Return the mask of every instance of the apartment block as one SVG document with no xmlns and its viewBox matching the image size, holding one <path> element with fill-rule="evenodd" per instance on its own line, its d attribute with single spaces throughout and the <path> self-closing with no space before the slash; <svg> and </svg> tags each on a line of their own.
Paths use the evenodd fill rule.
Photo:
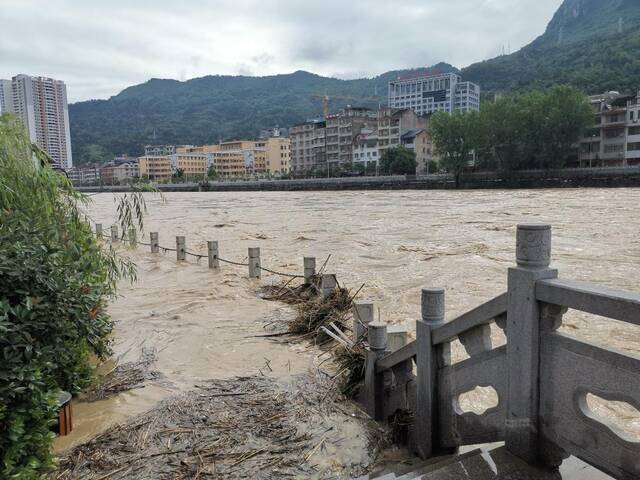
<svg viewBox="0 0 640 480">
<path fill-rule="evenodd" d="M 13 107 L 12 83 L 11 80 L 6 80 L 0 79 L 0 114 L 12 112 Z"/>
<path fill-rule="evenodd" d="M 68 169 L 73 167 L 69 122 L 66 85 L 61 81 L 44 77 L 33 77 L 25 75 L 18 75 L 9 80 L 0 80 L 0 111 L 15 114 L 20 118 L 29 135 L 30 140 L 38 145 L 51 157 L 54 167 Z"/>
<path fill-rule="evenodd" d="M 117 157 L 111 162 L 103 166 L 100 170 L 101 182 L 105 185 L 117 185 L 129 182 L 140 177 L 139 159 L 124 156 Z"/>
<path fill-rule="evenodd" d="M 427 130 L 429 123 L 429 116 L 419 115 L 413 110 L 406 108 L 401 109 L 387 108 L 383 108 L 378 113 L 378 139 L 379 157 L 382 157 L 386 149 L 396 147 L 402 145 L 402 136 L 408 132 L 415 130 Z"/>
<path fill-rule="evenodd" d="M 66 172 L 69 179 L 73 185 L 98 185 L 101 181 L 101 169 L 96 166 L 88 166 L 84 167 L 73 167 L 67 170 Z"/>
<path fill-rule="evenodd" d="M 427 129 L 416 129 L 405 132 L 401 137 L 401 145 L 415 153 L 416 163 L 416 174 L 421 175 L 427 175 L 434 172 L 430 172 L 430 163 L 436 160 L 433 144 Z"/>
<path fill-rule="evenodd" d="M 170 160 L 172 172 L 174 175 L 178 170 L 182 171 L 185 178 L 193 180 L 205 180 L 210 166 L 214 165 L 214 156 L 213 152 L 191 152 L 189 153 L 175 153 L 168 156 Z"/>
<path fill-rule="evenodd" d="M 293 173 L 300 172 L 306 172 L 326 164 L 326 122 L 323 120 L 310 120 L 306 122 L 292 126 L 289 130 L 290 140 L 290 168 Z"/>
<path fill-rule="evenodd" d="M 366 168 L 368 168 L 372 163 L 378 166 L 379 154 L 379 147 L 378 128 L 364 127 L 353 141 L 353 165 L 359 164 Z"/>
<path fill-rule="evenodd" d="M 171 159 L 167 156 L 144 156 L 138 158 L 139 172 L 140 178 L 146 179 L 157 182 L 162 182 L 170 180 L 172 175 Z"/>
<path fill-rule="evenodd" d="M 594 125 L 584 135 L 580 142 L 579 157 L 580 167 L 629 166 L 640 165 L 640 92 L 634 96 L 622 95 L 617 92 L 607 92 L 607 93 L 590 97 L 591 103 L 594 110 Z"/>
<path fill-rule="evenodd" d="M 478 111 L 480 107 L 480 86 L 471 82 L 463 82 L 460 75 L 453 73 L 431 75 L 425 74 L 401 77 L 389 83 L 388 100 L 388 107 L 399 109 L 408 108 L 420 115 L 430 114 L 434 112 L 441 111 L 450 113 L 457 112 Z"/>
<path fill-rule="evenodd" d="M 350 165 L 353 160 L 353 144 L 355 139 L 361 132 L 363 128 L 373 128 L 377 126 L 378 120 L 377 112 L 367 108 L 347 107 L 336 114 L 328 115 L 326 119 L 325 141 L 326 147 L 326 160 L 330 167 L 335 167 L 341 165 Z"/>
<path fill-rule="evenodd" d="M 266 173 L 271 175 L 284 174 L 289 173 L 291 166 L 291 142 L 290 138 L 275 136 L 264 139 L 260 139 L 255 142 L 255 148 L 257 152 L 264 152 L 264 155 L 257 155 L 254 166 L 254 173 Z"/>
</svg>

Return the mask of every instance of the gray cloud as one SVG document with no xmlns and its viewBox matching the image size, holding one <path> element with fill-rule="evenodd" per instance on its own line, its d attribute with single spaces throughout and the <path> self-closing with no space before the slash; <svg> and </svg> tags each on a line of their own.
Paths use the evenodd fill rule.
<svg viewBox="0 0 640 480">
<path fill-rule="evenodd" d="M 297 0 L 137 0 L 83 1 L 71 0 L 0 0 L 0 17 L 3 21 L 0 37 L 0 79 L 20 73 L 51 76 L 66 81 L 71 101 L 108 97 L 133 84 L 143 82 L 152 77 L 184 79 L 211 74 L 242 74 L 265 75 L 290 72 L 301 69 L 324 75 L 338 75 L 343 78 L 375 75 L 391 69 L 426 66 L 443 60 L 460 67 L 495 56 L 508 46 L 514 51 L 540 35 L 562 0 L 324 0 L 320 2 L 305 2 Z"/>
</svg>

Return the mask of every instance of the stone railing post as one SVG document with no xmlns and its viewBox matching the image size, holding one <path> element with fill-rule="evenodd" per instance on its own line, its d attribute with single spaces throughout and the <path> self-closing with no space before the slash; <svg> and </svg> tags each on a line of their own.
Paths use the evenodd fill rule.
<svg viewBox="0 0 640 480">
<path fill-rule="evenodd" d="M 535 296 L 535 285 L 538 280 L 556 278 L 557 271 L 549 267 L 551 254 L 551 225 L 526 224 L 517 226 L 516 251 L 517 266 L 508 270 L 508 302 L 506 327 L 507 345 L 507 394 L 506 447 L 512 453 L 529 462 L 538 460 L 540 450 L 539 421 L 540 308 Z"/>
<path fill-rule="evenodd" d="M 259 279 L 261 276 L 260 250 L 261 249 L 256 247 L 257 248 L 249 248 L 248 251 L 249 278 L 255 279 Z"/>
<path fill-rule="evenodd" d="M 102 238 L 103 236 L 103 225 L 98 223 L 95 227 L 95 234 L 97 238 Z"/>
<path fill-rule="evenodd" d="M 450 345 L 443 346 L 438 349 L 432 345 L 432 330 L 445 322 L 445 290 L 441 288 L 424 288 L 422 292 L 421 310 L 422 318 L 416 322 L 416 345 L 417 349 L 416 360 L 417 372 L 416 387 L 415 436 L 415 444 L 419 455 L 423 458 L 429 458 L 438 447 L 439 443 L 438 438 L 439 433 L 438 422 L 437 372 L 441 362 L 450 356 Z"/>
<path fill-rule="evenodd" d="M 112 225 L 110 231 L 111 229 L 111 241 L 114 242 L 118 242 L 119 240 L 118 226 L 116 225 Z"/>
<path fill-rule="evenodd" d="M 387 326 L 382 322 L 373 322 L 369 324 L 368 333 L 368 338 L 369 348 L 366 354 L 365 381 L 366 403 L 368 413 L 376 420 L 381 421 L 385 420 L 384 415 L 384 373 L 376 373 L 376 362 L 385 355 L 387 348 Z"/>
<path fill-rule="evenodd" d="M 151 253 L 159 253 L 159 233 L 157 232 L 150 232 L 150 247 Z"/>
<path fill-rule="evenodd" d="M 323 274 L 321 280 L 321 295 L 323 299 L 329 297 L 337 287 L 337 280 L 335 274 Z"/>
<path fill-rule="evenodd" d="M 316 257 L 304 257 L 303 261 L 304 283 L 306 285 L 311 285 L 313 278 L 316 273 Z"/>
<path fill-rule="evenodd" d="M 207 241 L 208 251 L 208 264 L 210 269 L 219 269 L 219 252 L 218 241 Z"/>
<path fill-rule="evenodd" d="M 371 303 L 355 303 L 353 307 L 353 329 L 354 341 L 359 341 L 365 336 L 368 325 L 374 321 L 374 305 Z"/>
<path fill-rule="evenodd" d="M 388 350 L 392 353 L 402 348 L 407 345 L 408 341 L 408 331 L 406 327 L 401 325 L 396 325 L 388 327 Z"/>
<path fill-rule="evenodd" d="M 129 242 L 131 246 L 135 247 L 137 244 L 137 233 L 135 227 L 131 227 L 129 230 Z"/>
<path fill-rule="evenodd" d="M 186 240 L 184 236 L 177 236 L 176 239 L 176 257 L 178 261 L 182 261 L 186 260 Z"/>
</svg>

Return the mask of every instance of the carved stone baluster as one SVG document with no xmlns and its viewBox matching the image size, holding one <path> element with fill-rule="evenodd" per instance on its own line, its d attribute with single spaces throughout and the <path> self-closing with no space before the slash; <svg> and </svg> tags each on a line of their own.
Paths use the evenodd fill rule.
<svg viewBox="0 0 640 480">
<path fill-rule="evenodd" d="M 516 252 L 517 266 L 509 269 L 508 276 L 508 309 L 506 334 L 507 338 L 507 398 L 506 447 L 512 453 L 531 463 L 539 459 L 540 445 L 538 432 L 539 428 L 540 334 L 540 308 L 534 292 L 537 280 L 557 278 L 557 271 L 549 268 L 551 252 L 551 227 L 547 225 L 519 225 L 517 229 Z"/>
</svg>

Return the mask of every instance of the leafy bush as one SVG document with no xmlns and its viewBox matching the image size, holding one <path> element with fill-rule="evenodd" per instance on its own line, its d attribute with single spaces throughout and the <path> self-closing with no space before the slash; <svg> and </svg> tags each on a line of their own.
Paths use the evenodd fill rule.
<svg viewBox="0 0 640 480">
<path fill-rule="evenodd" d="M 22 127 L 14 116 L 0 116 L 0 458 L 0 478 L 38 479 L 52 464 L 50 427 L 56 416 L 55 397 L 60 389 L 77 392 L 91 381 L 89 358 L 94 355 L 102 359 L 109 354 L 109 335 L 112 330 L 112 323 L 104 308 L 106 299 L 114 293 L 116 281 L 123 277 L 134 278 L 135 270 L 132 264 L 119 259 L 113 250 L 104 248 L 95 240 L 88 225 L 82 222 L 80 210 L 87 199 L 75 191 L 65 177 L 50 168 L 45 154 L 30 143 Z"/>
</svg>

